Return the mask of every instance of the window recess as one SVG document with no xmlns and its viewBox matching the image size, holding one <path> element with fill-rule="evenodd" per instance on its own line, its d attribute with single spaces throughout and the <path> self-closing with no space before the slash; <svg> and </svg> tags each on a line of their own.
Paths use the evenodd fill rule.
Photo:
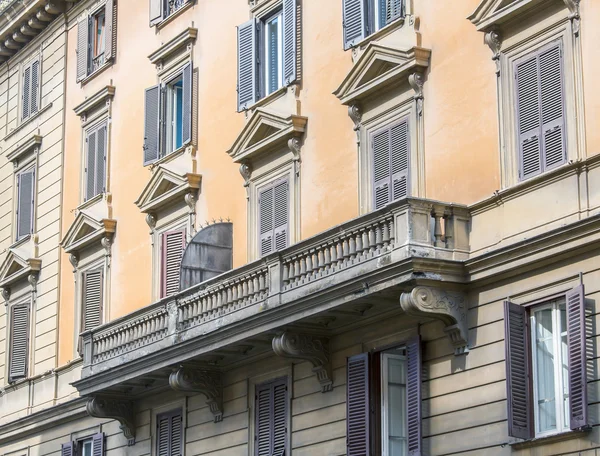
<svg viewBox="0 0 600 456">
<path fill-rule="evenodd" d="M 115 0 L 106 0 L 106 2 L 98 9 L 86 15 L 80 19 L 78 23 L 77 42 L 77 82 L 81 81 L 92 74 L 114 58 L 116 47 L 116 5 Z"/>
<path fill-rule="evenodd" d="M 348 49 L 356 45 L 365 38 L 381 29 L 396 20 L 405 16 L 405 0 L 342 0 L 343 10 L 343 29 L 344 49 Z"/>
</svg>

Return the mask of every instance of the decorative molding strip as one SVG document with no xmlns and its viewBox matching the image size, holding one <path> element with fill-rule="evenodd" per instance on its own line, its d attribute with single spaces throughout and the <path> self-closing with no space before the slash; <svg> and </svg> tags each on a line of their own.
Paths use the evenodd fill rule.
<svg viewBox="0 0 600 456">
<path fill-rule="evenodd" d="M 321 385 L 323 393 L 332 391 L 333 387 L 329 347 L 328 339 L 315 337 L 311 335 L 287 332 L 273 338 L 272 345 L 274 351 L 278 356 L 306 360 L 313 364 L 313 371 Z"/>
<path fill-rule="evenodd" d="M 120 424 L 120 428 L 128 440 L 128 445 L 131 446 L 135 444 L 135 429 L 133 401 L 129 401 L 121 398 L 96 396 L 88 400 L 86 407 L 88 414 L 93 417 L 100 418 L 109 418 L 118 420 Z"/>
<path fill-rule="evenodd" d="M 151 54 L 148 57 L 152 64 L 160 64 L 163 60 L 171 55 L 178 49 L 185 45 L 192 43 L 196 40 L 198 29 L 189 27 L 181 33 L 171 40 L 163 45 Z"/>
<path fill-rule="evenodd" d="M 172 372 L 169 378 L 169 384 L 173 390 L 184 392 L 203 393 L 207 398 L 207 404 L 214 416 L 214 423 L 222 422 L 223 412 L 223 394 L 221 376 L 220 372 L 182 367 L 176 371 Z"/>
<path fill-rule="evenodd" d="M 7 160 L 11 161 L 16 162 L 15 165 L 17 165 L 20 158 L 33 151 L 35 153 L 39 152 L 40 147 L 42 142 L 42 136 L 35 134 L 25 140 L 22 144 L 18 145 L 16 149 L 6 155 Z"/>
<path fill-rule="evenodd" d="M 409 293 L 402 293 L 400 300 L 401 307 L 406 313 L 410 315 L 431 317 L 443 321 L 446 326 L 444 330 L 455 349 L 455 355 L 463 354 L 468 352 L 467 304 L 464 294 L 459 292 L 449 292 L 437 288 L 422 286 L 417 286 Z"/>
<path fill-rule="evenodd" d="M 103 103 L 108 103 L 114 97 L 115 91 L 115 86 L 107 85 L 94 94 L 85 99 L 84 101 L 74 108 L 74 111 L 77 116 L 86 116 L 87 113 L 95 108 L 99 105 Z"/>
</svg>

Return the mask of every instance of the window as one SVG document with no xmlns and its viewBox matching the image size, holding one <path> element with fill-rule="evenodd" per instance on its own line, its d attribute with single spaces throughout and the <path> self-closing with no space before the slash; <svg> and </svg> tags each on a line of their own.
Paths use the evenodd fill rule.
<svg viewBox="0 0 600 456">
<path fill-rule="evenodd" d="M 77 81 L 81 81 L 95 72 L 113 59 L 116 45 L 116 5 L 114 0 L 106 0 L 104 4 L 98 9 L 81 17 L 78 23 L 77 48 Z"/>
<path fill-rule="evenodd" d="M 256 385 L 255 398 L 255 433 L 254 452 L 255 456 L 273 456 L 271 455 L 283 456 L 287 455 L 289 450 L 289 428 L 288 409 L 289 405 L 288 386 L 288 380 L 286 376 L 282 378 Z"/>
<path fill-rule="evenodd" d="M 180 275 L 181 261 L 186 243 L 186 229 L 177 229 L 179 230 L 168 231 L 161 234 L 161 254 L 160 277 L 160 297 L 163 298 L 177 293 L 180 288 Z"/>
<path fill-rule="evenodd" d="M 91 38 L 90 42 L 91 46 L 91 65 L 90 72 L 94 71 L 104 64 L 104 53 L 106 42 L 105 32 L 106 30 L 106 11 L 102 9 L 90 18 L 91 34 Z"/>
<path fill-rule="evenodd" d="M 238 27 L 238 111 L 246 110 L 257 101 L 285 86 L 289 85 L 296 81 L 297 75 L 297 52 L 296 39 L 297 17 L 297 0 L 283 0 L 282 7 L 259 18 L 254 18 Z"/>
<path fill-rule="evenodd" d="M 287 177 L 282 179 L 278 179 L 259 190 L 258 199 L 258 221 L 259 245 L 260 257 L 275 251 L 283 249 L 289 245 L 289 218 L 290 206 L 289 181 Z"/>
<path fill-rule="evenodd" d="M 180 70 L 162 83 L 147 89 L 145 97 L 145 126 L 144 149 L 144 165 L 148 165 L 181 148 L 191 142 L 192 120 L 192 64 L 188 63 Z"/>
<path fill-rule="evenodd" d="M 103 456 L 104 452 L 105 442 L 104 433 L 99 433 L 92 436 L 79 439 L 61 444 L 61 456 Z"/>
<path fill-rule="evenodd" d="M 408 196 L 409 192 L 409 163 L 410 147 L 408 118 L 405 118 L 389 126 L 371 133 L 370 146 L 372 158 L 373 208 L 378 209 L 392 202 Z"/>
<path fill-rule="evenodd" d="M 191 0 L 150 0 L 150 26 L 155 25 L 166 19 L 173 14 L 178 11 L 186 5 L 192 3 Z"/>
<path fill-rule="evenodd" d="M 156 454 L 162 456 L 180 456 L 183 452 L 183 426 L 182 409 L 159 414 L 156 418 L 156 425 L 157 429 L 156 436 Z"/>
<path fill-rule="evenodd" d="M 104 272 L 102 268 L 99 268 L 87 271 L 82 273 L 82 307 L 81 332 L 92 329 L 102 324 L 103 318 L 103 306 L 104 284 Z"/>
<path fill-rule="evenodd" d="M 28 371 L 29 351 L 30 307 L 29 303 L 14 304 L 10 310 L 10 336 L 9 359 L 9 382 L 13 382 L 27 377 Z"/>
<path fill-rule="evenodd" d="M 343 0 L 343 19 L 344 41 L 344 48 L 349 49 L 357 44 L 366 37 L 376 32 L 399 18 L 404 17 L 405 13 L 405 4 L 404 0 Z"/>
<path fill-rule="evenodd" d="M 421 446 L 421 367 L 420 340 L 416 337 L 404 346 L 373 353 L 365 353 L 348 358 L 347 373 L 347 455 L 381 454 L 383 456 L 402 456 L 408 454 L 420 454 Z"/>
<path fill-rule="evenodd" d="M 27 64 L 22 71 L 22 114 L 21 118 L 23 121 L 28 119 L 39 111 L 40 99 L 40 61 L 39 56 Z"/>
<path fill-rule="evenodd" d="M 86 201 L 106 191 L 106 162 L 107 140 L 107 124 L 104 122 L 99 125 L 88 129 L 85 134 L 85 183 L 84 198 Z"/>
<path fill-rule="evenodd" d="M 35 185 L 35 169 L 32 167 L 18 173 L 17 176 L 16 214 L 16 239 L 17 241 L 26 237 L 33 233 L 34 225 Z"/>
<path fill-rule="evenodd" d="M 508 392 L 508 413 L 509 435 L 524 439 L 539 437 L 587 427 L 587 393 L 585 335 L 585 311 L 583 285 L 568 292 L 565 296 L 530 307 L 522 306 L 509 302 L 505 302 L 507 388 Z"/>
<path fill-rule="evenodd" d="M 562 47 L 561 42 L 556 42 L 516 61 L 514 65 L 515 89 L 517 112 L 517 125 L 519 152 L 519 180 L 527 179 L 566 162 L 566 142 L 564 112 L 564 91 L 562 53 Z"/>
</svg>

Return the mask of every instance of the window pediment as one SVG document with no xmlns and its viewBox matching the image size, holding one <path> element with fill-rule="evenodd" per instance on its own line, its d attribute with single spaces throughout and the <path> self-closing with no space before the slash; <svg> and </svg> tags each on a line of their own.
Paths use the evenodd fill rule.
<svg viewBox="0 0 600 456">
<path fill-rule="evenodd" d="M 291 139 L 303 135 L 308 119 L 302 116 L 296 115 L 283 116 L 272 111 L 261 108 L 258 108 L 252 115 L 228 152 L 235 162 L 239 163 L 246 160 L 251 160 L 262 154 L 270 151 L 284 144 Z"/>
<path fill-rule="evenodd" d="M 177 199 L 181 198 L 191 190 L 199 190 L 202 176 L 198 174 L 186 172 L 179 172 L 170 168 L 166 165 L 160 165 L 155 169 L 151 178 L 138 199 L 135 204 L 140 208 L 141 212 L 146 213 L 152 212 L 165 206 L 173 204 Z"/>
<path fill-rule="evenodd" d="M 494 27 L 498 26 L 535 7 L 552 2 L 560 2 L 560 0 L 482 0 L 478 7 L 468 18 L 476 27 L 480 31 L 488 31 Z M 573 14 L 578 14 L 578 0 L 562 0 Z"/>
<path fill-rule="evenodd" d="M 42 136 L 35 134 L 26 139 L 25 141 L 20 144 L 17 144 L 15 148 L 6 155 L 6 158 L 10 161 L 18 163 L 21 159 L 29 155 L 33 152 L 37 152 L 41 148 Z"/>
<path fill-rule="evenodd" d="M 430 50 L 415 46 L 407 50 L 403 50 L 378 44 L 372 41 L 358 59 L 338 89 L 334 93 L 346 106 L 366 98 L 397 83 L 404 78 L 415 72 L 422 72 L 429 66 Z"/>
<path fill-rule="evenodd" d="M 148 56 L 148 58 L 152 64 L 161 65 L 163 61 L 168 59 L 178 52 L 182 47 L 186 46 L 195 41 L 197 37 L 198 29 L 190 27 L 163 45 Z"/>
<path fill-rule="evenodd" d="M 27 277 L 32 273 L 36 274 L 40 271 L 42 260 L 36 257 L 35 247 L 33 252 L 27 250 L 31 247 L 30 242 L 13 248 L 9 248 L 7 253 L 0 267 L 0 287 L 5 288 L 18 281 Z"/>
<path fill-rule="evenodd" d="M 96 216 L 89 211 L 81 210 L 77 215 L 74 221 L 67 232 L 61 244 L 66 253 L 74 253 L 88 247 L 92 244 L 107 236 L 112 237 L 116 230 L 116 220 L 107 218 L 103 218 Z"/>
</svg>

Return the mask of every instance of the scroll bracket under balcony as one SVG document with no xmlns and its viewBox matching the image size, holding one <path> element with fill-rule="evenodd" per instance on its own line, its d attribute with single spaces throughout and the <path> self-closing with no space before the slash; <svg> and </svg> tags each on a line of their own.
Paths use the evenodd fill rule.
<svg viewBox="0 0 600 456">
<path fill-rule="evenodd" d="M 408 315 L 425 316 L 441 320 L 446 326 L 444 331 L 450 340 L 455 350 L 455 355 L 459 355 L 468 353 L 467 304 L 465 295 L 460 292 L 451 292 L 432 287 L 422 286 L 417 286 L 409 293 L 402 293 L 400 300 L 401 307 Z"/>
<path fill-rule="evenodd" d="M 295 333 L 286 331 L 282 334 L 274 337 L 272 343 L 272 347 L 275 353 L 279 356 L 305 360 L 310 362 L 313 366 L 312 370 L 316 375 L 321 387 L 323 393 L 332 391 L 333 385 L 331 370 L 331 362 L 329 348 L 329 342 L 327 338 L 323 338 L 315 337 L 311 335 Z"/>
<path fill-rule="evenodd" d="M 131 446 L 135 444 L 135 432 L 134 411 L 133 402 L 119 398 L 104 396 L 96 396 L 88 400 L 86 407 L 87 412 L 90 416 L 98 418 L 109 418 L 118 420 L 120 424 L 120 428 L 128 441 L 128 445 Z"/>
<path fill-rule="evenodd" d="M 207 398 L 207 404 L 214 416 L 214 423 L 222 421 L 223 415 L 223 394 L 221 376 L 220 372 L 185 367 L 181 367 L 172 373 L 169 378 L 169 384 L 171 388 L 177 391 L 195 393 L 203 393 Z"/>
</svg>

